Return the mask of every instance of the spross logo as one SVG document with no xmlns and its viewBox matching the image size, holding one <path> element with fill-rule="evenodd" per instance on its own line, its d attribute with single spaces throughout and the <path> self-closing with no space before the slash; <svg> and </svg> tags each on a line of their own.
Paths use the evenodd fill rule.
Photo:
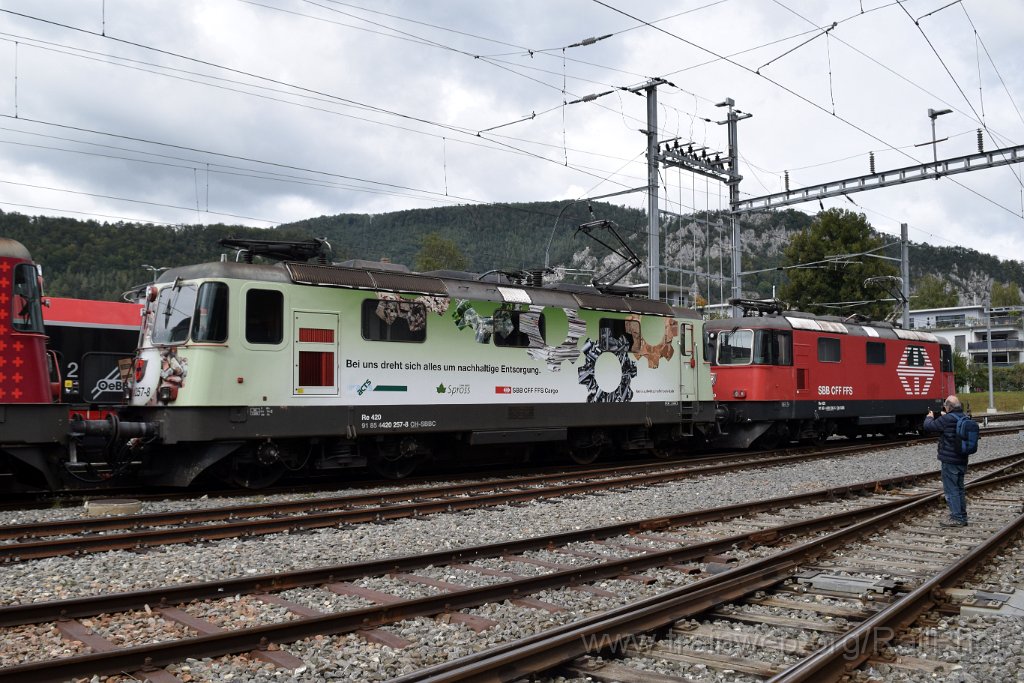
<svg viewBox="0 0 1024 683">
<path fill-rule="evenodd" d="M 459 395 L 467 395 L 471 393 L 471 389 L 469 384 L 447 385 L 441 383 L 436 388 L 436 393 L 450 396 Z"/>
</svg>

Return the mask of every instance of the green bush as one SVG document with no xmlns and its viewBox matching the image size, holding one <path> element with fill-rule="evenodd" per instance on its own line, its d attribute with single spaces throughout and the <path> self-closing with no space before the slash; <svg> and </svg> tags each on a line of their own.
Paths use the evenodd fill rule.
<svg viewBox="0 0 1024 683">
<path fill-rule="evenodd" d="M 1010 367 L 994 367 L 992 373 L 993 390 L 1000 392 L 1013 392 L 1024 391 L 1024 365 L 1017 365 Z M 973 392 L 988 391 L 988 369 L 987 364 L 979 363 L 971 363 L 968 372 L 968 380 Z"/>
</svg>

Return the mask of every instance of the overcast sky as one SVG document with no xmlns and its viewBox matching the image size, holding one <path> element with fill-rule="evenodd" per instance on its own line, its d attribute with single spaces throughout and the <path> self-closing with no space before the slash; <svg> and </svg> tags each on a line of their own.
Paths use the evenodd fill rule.
<svg viewBox="0 0 1024 683">
<path fill-rule="evenodd" d="M 936 119 L 939 160 L 977 153 L 979 127 L 987 151 L 1024 143 L 1024 75 L 1020 39 L 1024 8 L 1021 0 L 832 0 L 675 0 L 663 2 L 608 0 L 0 0 L 0 209 L 22 213 L 183 224 L 226 222 L 266 226 L 319 215 L 496 202 L 567 201 L 645 186 L 646 100 L 628 90 L 659 76 L 669 82 L 658 89 L 660 137 L 726 150 L 723 99 L 754 116 L 739 123 L 741 193 L 747 199 L 782 190 L 785 170 L 792 189 L 868 174 L 870 151 L 880 172 L 932 160 L 930 108 L 954 110 Z M 875 228 L 898 237 L 901 222 L 909 223 L 911 240 L 942 246 L 960 245 L 1019 261 L 1024 253 L 1024 165 L 1013 164 L 827 200 L 823 204 L 863 212 Z M 727 208 L 727 190 L 712 180 L 673 169 L 662 171 L 662 208 L 676 213 Z M 635 192 L 611 201 L 646 208 L 646 196 Z M 818 202 L 794 207 L 814 214 Z"/>
</svg>

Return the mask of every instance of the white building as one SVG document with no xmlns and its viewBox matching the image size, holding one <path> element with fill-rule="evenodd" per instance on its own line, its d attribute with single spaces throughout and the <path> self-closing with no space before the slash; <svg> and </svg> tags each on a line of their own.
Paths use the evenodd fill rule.
<svg viewBox="0 0 1024 683">
<path fill-rule="evenodd" d="M 955 351 L 967 355 L 973 362 L 987 364 L 988 360 L 989 323 L 985 307 L 977 305 L 915 310 L 910 311 L 910 328 L 928 331 L 949 341 Z M 1010 366 L 1024 362 L 1024 306 L 991 308 L 991 335 L 992 361 L 994 366 Z"/>
</svg>

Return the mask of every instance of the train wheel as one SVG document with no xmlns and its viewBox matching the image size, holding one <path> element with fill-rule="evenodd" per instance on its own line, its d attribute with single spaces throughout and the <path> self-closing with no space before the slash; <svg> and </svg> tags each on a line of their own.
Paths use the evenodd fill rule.
<svg viewBox="0 0 1024 683">
<path fill-rule="evenodd" d="M 826 444 L 833 431 L 827 423 L 816 428 L 814 433 L 810 440 L 811 445 L 820 448 L 824 447 Z"/>
<path fill-rule="evenodd" d="M 380 476 L 389 479 L 401 479 L 410 475 L 419 464 L 422 458 L 420 444 L 412 437 L 407 437 L 401 440 L 393 440 L 385 441 L 375 444 L 369 449 L 368 460 L 371 468 Z"/>
<path fill-rule="evenodd" d="M 590 465 L 607 452 L 611 444 L 611 440 L 603 430 L 594 430 L 585 434 L 580 434 L 570 441 L 567 451 L 568 456 L 573 463 L 581 465 Z"/>
<path fill-rule="evenodd" d="M 657 459 L 670 459 L 675 455 L 676 449 L 674 445 L 668 444 L 663 445 L 656 445 L 650 449 L 650 454 Z"/>
<path fill-rule="evenodd" d="M 273 442 L 266 442 L 257 445 L 244 447 L 232 455 L 228 464 L 226 478 L 227 482 L 234 486 L 249 489 L 258 489 L 265 488 L 274 484 L 285 474 L 287 468 L 280 458 L 280 453 Z"/>
</svg>

